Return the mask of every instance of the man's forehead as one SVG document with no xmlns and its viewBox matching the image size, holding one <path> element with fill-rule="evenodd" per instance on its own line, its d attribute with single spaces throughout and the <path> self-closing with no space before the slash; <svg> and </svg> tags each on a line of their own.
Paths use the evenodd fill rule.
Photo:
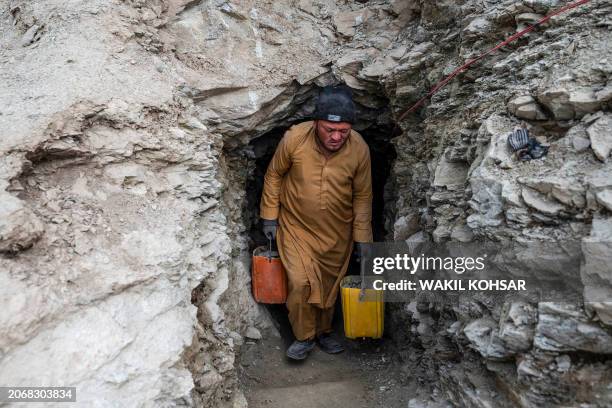
<svg viewBox="0 0 612 408">
<path fill-rule="evenodd" d="M 350 123 L 346 122 L 334 122 L 322 120 L 319 120 L 319 121 L 323 127 L 324 126 L 327 128 L 329 128 L 337 130 L 347 129 L 351 129 L 352 125 Z"/>
</svg>

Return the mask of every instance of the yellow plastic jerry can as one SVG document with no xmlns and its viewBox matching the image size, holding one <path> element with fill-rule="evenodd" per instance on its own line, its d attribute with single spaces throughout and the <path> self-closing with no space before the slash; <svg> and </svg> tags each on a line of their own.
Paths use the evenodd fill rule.
<svg viewBox="0 0 612 408">
<path fill-rule="evenodd" d="M 365 289 L 365 296 L 361 296 L 362 300 L 360 300 L 360 292 L 363 290 L 358 286 L 362 279 L 358 276 L 347 276 L 341 282 L 341 296 L 344 324 L 345 337 L 353 339 L 366 337 L 371 338 L 381 338 L 383 334 L 384 324 L 384 309 L 383 292 L 379 290 Z"/>
</svg>

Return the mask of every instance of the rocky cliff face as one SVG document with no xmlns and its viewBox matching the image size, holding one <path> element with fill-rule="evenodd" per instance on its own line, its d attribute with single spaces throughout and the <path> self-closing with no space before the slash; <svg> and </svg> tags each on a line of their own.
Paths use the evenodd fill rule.
<svg viewBox="0 0 612 408">
<path fill-rule="evenodd" d="M 554 19 L 542 28 L 488 58 L 442 90 L 420 114 L 402 123 L 404 135 L 394 139 L 398 156 L 395 166 L 396 206 L 395 239 L 420 239 L 422 233 L 437 243 L 452 240 L 467 242 L 485 237 L 502 243 L 514 242 L 514 251 L 506 254 L 516 269 L 544 274 L 568 274 L 568 278 L 582 277 L 584 296 L 573 305 L 550 303 L 531 305 L 519 303 L 500 304 L 493 299 L 479 298 L 449 307 L 417 302 L 417 308 L 398 311 L 413 315 L 413 329 L 427 350 L 462 350 L 463 367 L 469 367 L 469 349 L 475 350 L 485 362 L 483 376 L 494 374 L 496 381 L 516 405 L 529 406 L 587 403 L 609 405 L 609 385 L 610 302 L 605 299 L 610 287 L 609 248 L 610 206 L 606 201 L 611 177 L 609 164 L 610 116 L 609 4 L 592 2 L 586 6 Z M 562 2 L 499 2 L 485 6 L 466 1 L 459 5 L 441 2 L 422 7 L 419 20 L 414 22 L 405 41 L 406 51 L 381 80 L 393 104 L 410 103 L 445 74 L 559 6 Z M 477 394 L 468 390 L 484 387 L 470 376 L 478 369 L 468 370 L 438 360 L 438 372 L 448 393 L 466 406 L 484 406 L 495 403 L 497 392 Z M 547 157 L 522 163 L 512 155 L 505 140 L 515 126 L 526 126 L 539 141 L 550 146 Z M 582 266 L 569 271 L 558 270 L 559 261 L 582 258 Z M 544 263 L 536 249 L 543 245 L 557 246 L 563 250 L 547 253 Z M 449 312 L 451 317 L 433 319 Z"/>
<path fill-rule="evenodd" d="M 268 316 L 251 301 L 248 282 L 250 216 L 245 216 L 247 183 L 259 153 L 248 142 L 309 115 L 317 88 L 341 81 L 354 88 L 362 119 L 356 128 L 389 127 L 402 111 L 452 70 L 563 3 L 559 1 L 371 1 L 367 2 L 135 0 L 115 1 L 10 1 L 0 1 L 1 126 L 0 154 L 0 378 L 2 383 L 21 385 L 75 385 L 83 405 L 114 406 L 120 401 L 131 406 L 242 406 L 245 400 L 235 385 L 234 356 L 249 328 L 269 326 Z M 455 307 L 429 302 L 394 308 L 394 331 L 420 345 L 431 361 L 441 392 L 461 406 L 491 406 L 501 394 L 524 407 L 551 404 L 609 404 L 612 304 L 601 300 L 611 291 L 612 129 L 611 102 L 610 3 L 592 0 L 492 55 L 453 81 L 419 111 L 399 123 L 404 133 L 391 141 L 397 154 L 387 185 L 386 221 L 390 239 L 474 240 L 484 238 L 522 243 L 524 250 L 534 243 L 569 243 L 563 256 L 584 257 L 580 270 L 570 271 L 585 284 L 584 298 L 576 304 L 498 304 L 477 299 Z M 550 148 L 546 158 L 519 163 L 504 144 L 508 132 L 521 123 Z M 433 355 L 443 349 L 460 355 L 452 364 Z M 494 375 L 496 383 L 479 380 Z"/>
</svg>

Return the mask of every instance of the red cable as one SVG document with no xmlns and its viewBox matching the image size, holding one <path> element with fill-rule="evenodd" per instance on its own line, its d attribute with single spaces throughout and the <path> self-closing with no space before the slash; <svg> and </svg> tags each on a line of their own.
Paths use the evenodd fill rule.
<svg viewBox="0 0 612 408">
<path fill-rule="evenodd" d="M 430 97 L 438 91 L 460 73 L 476 62 L 480 60 L 489 54 L 510 43 L 527 33 L 534 30 L 537 26 L 547 21 L 553 17 L 574 8 L 589 2 L 591 0 L 580 0 L 578 1 L 567 5 L 559 9 L 544 17 L 535 23 L 520 31 L 511 36 L 501 43 L 475 58 L 470 60 L 454 71 L 448 76 L 434 86 L 429 92 L 429 93 L 420 99 L 412 106 L 400 115 L 396 122 L 402 121 L 408 114 L 412 112 L 426 101 Z"/>
</svg>

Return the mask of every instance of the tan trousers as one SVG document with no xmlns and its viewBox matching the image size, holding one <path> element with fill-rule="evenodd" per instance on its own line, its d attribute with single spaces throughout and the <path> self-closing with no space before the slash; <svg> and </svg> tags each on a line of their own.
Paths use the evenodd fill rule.
<svg viewBox="0 0 612 408">
<path fill-rule="evenodd" d="M 305 270 L 299 267 L 291 267 L 286 269 L 288 280 L 288 294 L 286 305 L 293 333 L 297 340 L 307 340 L 324 333 L 332 332 L 332 323 L 334 312 L 334 307 L 325 308 L 321 308 L 308 303 L 310 295 L 311 289 Z M 335 302 L 338 292 L 337 290 L 333 302 Z"/>
<path fill-rule="evenodd" d="M 339 291 L 340 281 L 347 271 L 353 241 L 345 241 L 349 244 L 336 254 L 332 253 L 331 262 L 328 258 L 320 256 L 310 248 L 318 244 L 309 240 L 311 236 L 293 225 L 294 235 L 281 224 L 277 237 L 277 242 L 283 265 L 287 274 L 288 286 L 288 295 L 286 303 L 293 332 L 297 340 L 306 340 L 325 333 L 331 332 L 334 312 L 334 307 Z"/>
</svg>

